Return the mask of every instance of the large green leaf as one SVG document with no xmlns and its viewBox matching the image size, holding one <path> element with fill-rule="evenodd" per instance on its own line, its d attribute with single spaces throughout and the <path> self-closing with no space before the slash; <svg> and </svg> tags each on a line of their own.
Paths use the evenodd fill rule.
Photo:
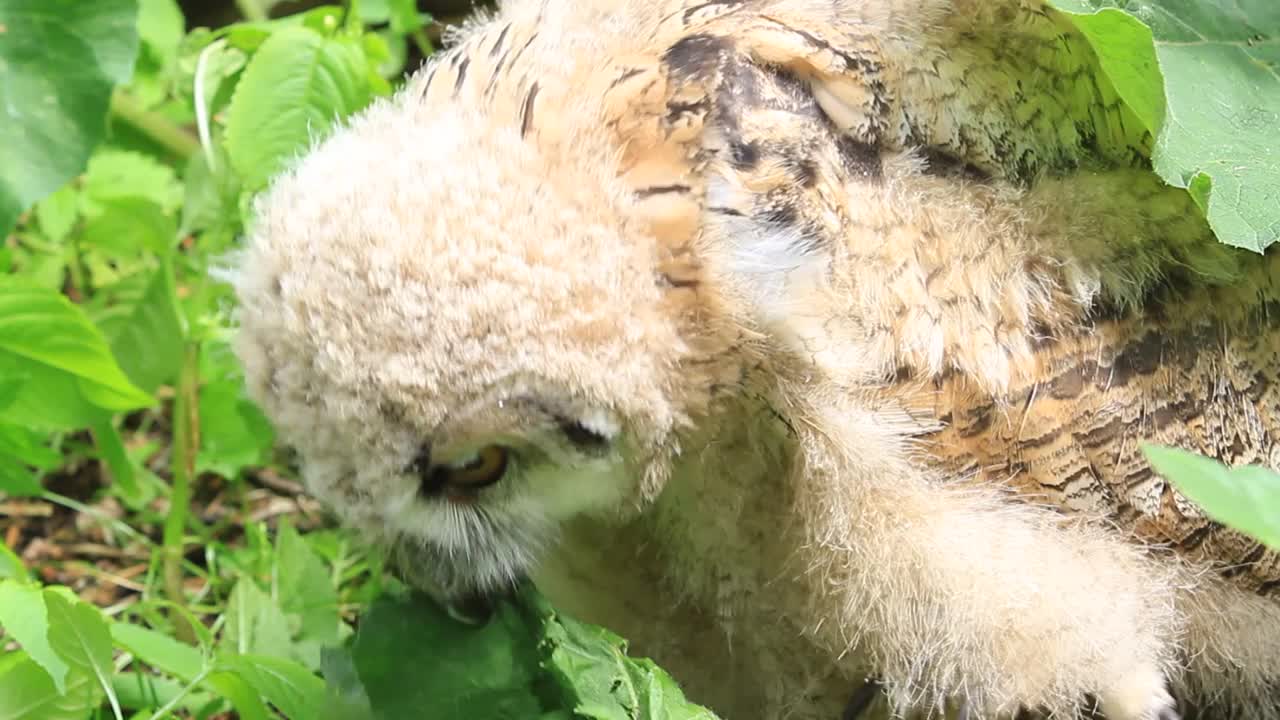
<svg viewBox="0 0 1280 720">
<path fill-rule="evenodd" d="M 293 661 L 278 657 L 251 655 L 239 655 L 225 658 L 223 662 L 258 693 L 291 720 L 312 720 L 322 716 L 326 693 L 323 680 L 301 665 Z"/>
<path fill-rule="evenodd" d="M 115 642 L 152 667 L 171 674 L 187 682 L 193 681 L 205 667 L 205 661 L 198 649 L 182 643 L 163 633 L 135 625 L 118 622 L 111 625 L 111 633 Z M 231 702 L 242 720 L 267 720 L 267 710 L 258 695 L 237 675 L 231 672 L 222 671 L 210 673 L 206 676 L 203 684 Z"/>
<path fill-rule="evenodd" d="M 113 259 L 141 253 L 163 255 L 177 243 L 177 218 L 164 212 L 161 207 L 149 199 L 137 197 L 116 198 L 101 207 L 100 211 L 88 220 L 83 233 L 82 242 L 85 247 L 104 251 Z"/>
<path fill-rule="evenodd" d="M 13 580 L 0 581 L 0 625 L 8 636 L 18 641 L 29 656 L 47 672 L 58 692 L 63 693 L 67 692 L 66 681 L 70 667 L 49 643 L 49 617 L 43 591 L 39 586 Z"/>
<path fill-rule="evenodd" d="M 203 706 L 214 701 L 214 697 L 207 692 L 196 690 L 184 693 L 186 684 L 169 678 L 133 671 L 123 671 L 113 676 L 112 685 L 118 697 L 122 708 L 150 709 L 158 707 L 170 702 L 175 702 L 174 708 L 185 710 L 186 714 L 177 717 L 200 717 L 197 711 Z M 150 715 L 136 716 L 136 720 L 142 720 Z"/>
<path fill-rule="evenodd" d="M 6 108 L 0 115 L 0 236 L 6 234 L 21 212 L 60 187 L 83 169 L 90 153 L 103 137 L 106 115 L 113 85 L 128 79 L 138 47 L 136 0 L 0 0 L 0 107 Z"/>
<path fill-rule="evenodd" d="M 200 651 L 165 634 L 151 629 L 123 622 L 116 622 L 111 625 L 110 633 L 114 641 L 138 658 L 152 667 L 174 675 L 189 682 L 203 670 L 205 664 Z"/>
<path fill-rule="evenodd" d="M 199 392 L 199 409 L 201 433 L 197 467 L 199 472 L 213 472 L 228 478 L 238 477 L 243 468 L 263 465 L 273 445 L 274 435 L 272 427 L 261 411 L 246 395 L 242 370 L 226 338 L 216 338 L 202 344 L 200 375 L 204 382 Z"/>
<path fill-rule="evenodd" d="M 114 359 L 102 335 L 77 306 L 56 291 L 33 287 L 11 279 L 0 281 L 0 369 L 29 373 L 33 379 L 23 389 L 11 410 L 22 403 L 24 396 L 29 401 L 45 401 L 52 396 L 77 392 L 90 403 L 107 410 L 126 410 L 151 405 L 154 399 L 131 383 Z"/>
<path fill-rule="evenodd" d="M 177 52 L 182 40 L 185 25 L 182 12 L 176 0 L 139 0 L 140 9 L 138 23 L 138 31 L 144 48 L 154 63 L 163 66 L 176 60 Z"/>
<path fill-rule="evenodd" d="M 1072 18 L 1097 51 L 1104 69 L 1121 95 L 1156 136 L 1153 167 L 1168 183 L 1189 189 L 1206 213 L 1220 241 L 1260 251 L 1280 238 L 1280 40 L 1280 3 L 1268 0 L 1053 0 L 1054 5 L 1073 14 Z"/>
<path fill-rule="evenodd" d="M 166 213 L 173 213 L 183 200 L 183 189 L 173 169 L 153 157 L 132 151 L 104 148 L 94 153 L 85 172 L 83 200 L 86 213 L 91 216 L 98 214 L 113 201 L 126 198 L 141 198 L 153 202 Z"/>
<path fill-rule="evenodd" d="M 109 679 L 113 673 L 111 637 L 104 617 L 96 607 L 77 600 L 70 600 L 54 590 L 43 591 L 49 619 L 48 642 L 66 663 L 94 680 L 111 701 L 113 706 L 118 705 Z"/>
<path fill-rule="evenodd" d="M 143 295 L 131 306 L 129 314 L 118 318 L 107 331 L 110 337 L 111 350 L 130 379 L 143 390 L 153 393 L 160 385 L 176 383 L 177 374 L 182 361 L 185 330 L 177 307 L 175 283 L 170 265 L 165 261 L 153 274 Z"/>
<path fill-rule="evenodd" d="M 327 701 L 326 711 L 320 720 L 377 720 L 360 679 L 350 652 L 343 648 L 324 648 L 322 652 L 321 667 L 327 690 Z"/>
<path fill-rule="evenodd" d="M 26 581 L 30 578 L 29 573 L 23 565 L 20 558 L 4 543 L 0 541 L 0 579 L 10 579 Z"/>
<path fill-rule="evenodd" d="M 516 609 L 505 604 L 488 624 L 474 628 L 453 620 L 440 608 L 422 597 L 403 600 L 380 599 L 364 614 L 351 651 L 358 672 L 376 716 L 388 719 L 413 717 L 427 707 L 435 717 L 537 718 L 543 706 L 532 690 L 538 667 L 536 639 Z"/>
<path fill-rule="evenodd" d="M 291 655 L 291 642 L 287 619 L 279 606 L 248 577 L 241 577 L 232 590 L 225 616 L 226 623 L 221 646 L 230 652 L 242 654 L 273 654 L 283 658 Z"/>
<path fill-rule="evenodd" d="M 671 676 L 650 660 L 629 658 L 625 641 L 607 629 L 581 622 L 555 611 L 545 599 L 534 593 L 526 593 L 522 600 L 540 622 L 544 639 L 542 647 L 549 654 L 544 664 L 566 696 L 571 700 L 575 716 L 597 720 L 630 720 L 634 718 L 654 720 L 716 720 L 711 712 L 688 701 Z"/>
<path fill-rule="evenodd" d="M 360 683 L 348 677 L 345 659 L 328 652 L 325 662 L 332 693 L 359 710 L 367 699 L 376 717 L 388 719 L 421 716 L 425 707 L 433 717 L 540 718 L 582 717 L 597 720 L 716 720 L 708 710 L 690 703 L 670 676 L 648 660 L 628 657 L 625 642 L 607 630 L 582 623 L 557 612 L 535 591 L 527 587 L 513 602 L 501 603 L 488 623 L 478 627 L 461 624 L 432 602 L 417 597 L 379 599 L 363 617 L 350 653 Z"/>
<path fill-rule="evenodd" d="M 54 469 L 62 463 L 62 455 L 48 447 L 46 435 L 21 425 L 0 421 L 0 491 L 13 496 L 37 496 L 44 490 L 30 468 L 42 471 Z"/>
<path fill-rule="evenodd" d="M 1253 466 L 1230 468 L 1217 461 L 1191 452 L 1159 446 L 1144 446 L 1144 451 L 1153 468 L 1203 509 L 1208 515 L 1225 524 L 1248 534 L 1276 550 L 1280 550 L 1280 475 L 1268 468 Z"/>
<path fill-rule="evenodd" d="M 99 704 L 100 692 L 98 685 L 90 675 L 74 670 L 67 676 L 65 693 L 60 693 L 43 669 L 23 651 L 0 653 L 0 720 L 87 720 Z"/>
<path fill-rule="evenodd" d="M 154 492 L 146 493 L 139 482 L 122 437 L 113 422 L 111 416 L 103 415 L 96 418 L 90 427 L 97 448 L 99 457 L 105 464 L 116 493 L 120 497 L 132 508 L 140 508 L 147 502 L 154 498 Z"/>
<path fill-rule="evenodd" d="M 333 581 L 322 560 L 289 523 L 283 523 L 279 531 L 276 549 L 277 592 L 282 610 L 296 620 L 297 633 L 295 657 L 312 669 L 320 668 L 320 650 L 323 646 L 337 644 L 339 637 L 338 595 Z"/>
<path fill-rule="evenodd" d="M 249 190 L 259 189 L 288 162 L 326 132 L 337 121 L 364 107 L 371 99 L 367 64 L 357 42 L 347 38 L 331 38 L 304 27 L 288 27 L 275 32 L 263 43 L 246 68 L 228 110 L 226 145 L 232 163 Z"/>
</svg>

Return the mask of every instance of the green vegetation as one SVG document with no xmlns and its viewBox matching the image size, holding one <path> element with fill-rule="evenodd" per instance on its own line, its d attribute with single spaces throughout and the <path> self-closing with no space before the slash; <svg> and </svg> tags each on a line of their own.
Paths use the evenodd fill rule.
<svg viewBox="0 0 1280 720">
<path fill-rule="evenodd" d="M 559 614 L 529 588 L 481 629 L 459 625 L 385 576 L 381 561 L 340 530 L 327 528 L 274 448 L 270 425 L 243 393 L 241 374 L 228 345 L 234 296 L 217 272 L 237 246 L 256 194 L 280 168 L 339 120 L 394 90 L 411 58 L 431 54 L 433 26 L 412 0 L 365 0 L 268 19 L 272 1 L 238 0 L 242 23 L 187 31 L 177 0 L 0 0 L 0 146 L 0 477 L 0 706 L 0 719 L 157 718 L 400 718 L 422 708 L 440 708 L 440 717 L 710 718 L 711 714 L 686 702 L 671 678 L 651 663 L 627 658 L 622 639 Z M 1155 166 L 1165 179 L 1192 192 L 1223 242 L 1261 250 L 1280 233 L 1280 77 L 1280 7 L 1269 0 L 1203 2 L 1054 0 L 1091 39 L 1125 98 L 1158 138 Z M 1280 525 L 1266 509 L 1280 508 L 1280 476 L 1259 468 L 1233 470 L 1187 453 L 1151 448 L 1154 466 L 1214 515 L 1280 548 Z"/>
</svg>

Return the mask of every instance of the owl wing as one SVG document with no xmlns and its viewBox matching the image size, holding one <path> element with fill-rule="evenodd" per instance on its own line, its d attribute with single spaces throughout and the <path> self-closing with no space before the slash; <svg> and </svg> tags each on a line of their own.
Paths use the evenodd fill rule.
<svg viewBox="0 0 1280 720">
<path fill-rule="evenodd" d="M 843 383 L 875 383 L 920 420 L 922 444 L 949 476 L 1005 485 L 1026 499 L 1110 520 L 1151 542 L 1167 544 L 1265 594 L 1280 588 L 1280 556 L 1210 520 L 1149 468 L 1138 448 L 1142 441 L 1177 445 L 1234 463 L 1280 461 L 1280 332 L 1274 319 L 1278 262 L 1238 254 L 1217 244 L 1185 193 L 1165 186 L 1145 168 L 1151 138 L 1101 73 L 1089 44 L 1067 21 L 1038 2 L 723 2 L 671 3 L 659 31 L 662 51 L 621 59 L 607 74 L 608 121 L 623 141 L 623 176 L 636 192 L 640 212 L 671 252 L 666 275 L 674 294 L 698 294 L 700 276 L 714 272 L 753 306 L 759 326 Z"/>
<path fill-rule="evenodd" d="M 1100 166 L 1131 165 L 1149 156 L 1151 134 L 1120 99 L 1085 37 L 1062 15 L 1040 0 L 839 0 L 827 3 L 775 0 L 771 2 L 689 2 L 678 16 L 682 33 L 731 38 L 736 47 L 762 65 L 784 69 L 805 82 L 832 122 L 857 140 L 885 148 L 927 147 L 995 176 L 1028 181 L 1041 172 L 1069 170 L 1084 164 Z"/>
<path fill-rule="evenodd" d="M 1162 290 L 1138 314 L 1099 320 L 1090 331 L 1045 344 L 1034 359 L 1037 369 L 1000 398 L 976 391 L 973 385 L 954 375 L 912 390 L 927 415 L 942 421 L 940 429 L 921 438 L 931 454 L 955 476 L 1005 483 L 1022 496 L 1070 511 L 1108 519 L 1148 542 L 1166 545 L 1191 559 L 1217 568 L 1243 586 L 1263 594 L 1280 595 L 1280 555 L 1248 537 L 1214 522 L 1150 467 L 1140 449 L 1143 442 L 1189 449 L 1231 465 L 1256 464 L 1280 469 L 1280 257 L 1272 253 L 1231 286 Z"/>
</svg>

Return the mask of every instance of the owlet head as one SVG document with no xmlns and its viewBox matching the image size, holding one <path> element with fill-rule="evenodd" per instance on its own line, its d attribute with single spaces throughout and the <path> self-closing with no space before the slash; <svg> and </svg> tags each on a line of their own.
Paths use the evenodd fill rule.
<svg viewBox="0 0 1280 720">
<path fill-rule="evenodd" d="M 606 154 L 594 165 L 547 154 L 513 128 L 458 108 L 426 109 L 406 94 L 372 108 L 311 152 L 278 180 L 260 203 L 251 241 L 240 262 L 237 286 L 241 304 L 238 345 L 251 393 L 275 423 L 282 439 L 298 450 L 308 487 L 348 522 L 389 546 L 412 582 L 453 599 L 502 590 L 531 569 L 540 549 L 555 539 L 557 524 L 579 513 L 610 512 L 634 503 L 648 459 L 676 418 L 668 390 L 679 342 L 655 284 L 653 243 L 627 226 L 624 193 L 618 192 Z"/>
</svg>

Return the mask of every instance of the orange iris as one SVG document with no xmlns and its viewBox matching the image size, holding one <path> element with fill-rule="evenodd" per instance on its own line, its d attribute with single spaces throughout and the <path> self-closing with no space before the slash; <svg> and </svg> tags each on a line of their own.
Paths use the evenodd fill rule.
<svg viewBox="0 0 1280 720">
<path fill-rule="evenodd" d="M 508 462 L 508 450 L 500 446 L 491 445 L 483 448 L 477 453 L 476 457 L 465 465 L 458 467 L 450 468 L 447 482 L 451 485 L 462 488 L 473 489 L 483 487 L 497 482 L 506 470 Z"/>
</svg>

